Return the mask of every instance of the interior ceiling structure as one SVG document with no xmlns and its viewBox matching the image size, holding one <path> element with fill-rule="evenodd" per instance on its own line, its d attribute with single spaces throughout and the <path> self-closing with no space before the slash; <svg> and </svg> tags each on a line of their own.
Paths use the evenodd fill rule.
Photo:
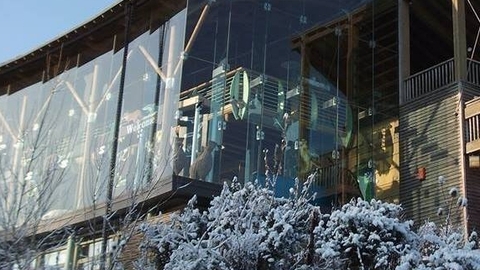
<svg viewBox="0 0 480 270">
<path fill-rule="evenodd" d="M 452 5 L 450 0 L 416 0 L 410 2 L 410 27 L 411 71 L 414 73 L 423 70 L 453 57 L 453 45 L 452 10 Z"/>
<path fill-rule="evenodd" d="M 397 86 L 398 82 L 398 53 L 397 14 L 396 3 L 389 1 L 378 1 L 357 10 L 348 16 L 343 16 L 331 22 L 313 29 L 302 36 L 293 39 L 293 43 L 299 51 L 301 39 L 307 40 L 309 62 L 334 84 L 337 76 L 336 57 L 340 48 L 340 88 L 343 93 L 351 98 L 354 105 L 363 108 L 371 104 L 372 92 L 372 83 L 376 84 L 374 96 L 377 106 L 378 113 L 390 113 L 386 117 L 394 115 L 398 96 Z M 356 79 L 348 87 L 347 82 L 347 61 L 353 61 Z M 358 32 L 358 35 L 354 34 L 352 47 L 353 57 L 348 60 L 348 54 L 350 25 L 354 25 L 354 31 Z M 339 27 L 342 29 L 342 35 L 338 41 L 334 30 Z M 375 39 L 375 48 L 371 47 L 371 39 Z M 375 15 L 374 21 L 371 16 L 374 11 Z M 372 71 L 375 75 L 373 83 Z"/>
<path fill-rule="evenodd" d="M 411 73 L 415 73 L 430 67 L 453 57 L 453 38 L 452 5 L 451 0 L 412 0 L 410 4 L 410 31 L 411 35 L 410 39 L 411 49 Z M 476 40 L 480 25 L 477 15 L 480 14 L 480 0 L 465 0 L 465 6 L 467 46 L 472 49 L 480 44 Z M 475 55 L 468 54 L 469 57 L 473 55 L 475 59 L 479 59 L 479 53 L 475 51 Z"/>
</svg>

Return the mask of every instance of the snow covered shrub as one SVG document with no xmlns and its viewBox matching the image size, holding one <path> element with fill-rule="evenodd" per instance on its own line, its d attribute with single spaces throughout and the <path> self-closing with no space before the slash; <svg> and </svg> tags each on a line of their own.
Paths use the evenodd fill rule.
<svg viewBox="0 0 480 270">
<path fill-rule="evenodd" d="M 369 202 L 359 199 L 355 199 L 340 208 L 333 211 L 329 217 L 321 221 L 316 230 L 317 237 L 316 250 L 319 260 L 323 260 L 333 268 L 342 269 L 394 269 L 399 263 L 401 257 L 412 251 L 411 243 L 415 241 L 416 236 L 411 230 L 412 222 L 404 222 L 399 219 L 402 211 L 400 206 L 373 200 Z"/>
<path fill-rule="evenodd" d="M 319 270 L 324 269 L 395 269 L 399 270 L 418 269 L 480 269 L 480 254 L 477 249 L 478 243 L 476 234 L 472 234 L 467 242 L 463 236 L 448 220 L 455 204 L 460 209 L 466 205 L 466 200 L 457 200 L 458 191 L 452 191 L 447 198 L 450 203 L 444 207 L 447 214 L 447 222 L 439 227 L 433 223 L 426 223 L 416 234 L 412 229 L 412 221 L 401 220 L 402 210 L 401 206 L 375 200 L 367 201 L 355 199 L 329 214 L 321 214 L 319 207 L 310 204 L 312 196 L 309 192 L 309 186 L 316 176 L 312 175 L 301 188 L 299 183 L 290 192 L 290 198 L 276 198 L 272 189 L 275 184 L 273 179 L 267 179 L 268 189 L 256 184 L 248 183 L 242 188 L 234 179 L 232 187 L 225 185 L 220 195 L 214 198 L 206 211 L 200 211 L 195 204 L 194 197 L 183 211 L 172 215 L 170 220 L 158 224 L 144 223 L 140 229 L 146 238 L 140 247 L 144 255 L 136 262 L 139 269 L 195 270 L 210 269 L 216 270 L 269 269 Z"/>
<path fill-rule="evenodd" d="M 437 216 L 445 216 L 445 222 L 442 226 L 442 230 L 444 230 L 447 235 L 451 227 L 455 229 L 454 220 L 460 220 L 462 215 L 463 208 L 467 206 L 468 202 L 467 198 L 460 196 L 460 190 L 456 187 L 449 187 L 447 193 L 447 187 L 444 185 L 448 182 L 444 176 L 439 176 L 438 181 L 441 191 L 440 193 L 442 200 L 437 211 Z"/>
<path fill-rule="evenodd" d="M 187 243 L 195 240 L 205 229 L 207 222 L 205 214 L 200 212 L 195 206 L 197 197 L 193 197 L 188 203 L 186 207 L 181 214 L 177 213 L 172 214 L 169 222 L 161 222 L 151 225 L 143 224 L 139 227 L 144 236 L 145 240 L 140 247 L 144 256 L 137 263 L 139 269 L 146 269 L 147 265 L 156 268 L 162 268 L 168 263 L 173 252 L 180 248 L 183 243 Z"/>
<path fill-rule="evenodd" d="M 194 200 L 191 200 L 186 209 L 181 213 L 172 216 L 170 222 L 142 226 L 142 230 L 145 235 L 144 250 L 149 249 L 156 254 L 157 267 L 167 269 L 288 269 L 303 267 L 307 261 L 309 251 L 308 246 L 311 242 L 313 248 L 313 230 L 320 215 L 319 208 L 309 203 L 308 184 L 303 189 L 292 192 L 291 198 L 276 198 L 271 190 L 248 182 L 243 188 L 239 188 L 234 182 L 233 189 L 225 185 L 220 195 L 212 200 L 211 205 L 206 212 L 201 212 L 194 207 Z M 148 262 L 142 257 L 138 265 L 144 268 Z"/>
<path fill-rule="evenodd" d="M 434 222 L 428 222 L 420 228 L 418 233 L 419 237 L 419 245 L 417 248 L 421 257 L 419 262 L 417 268 L 422 269 L 480 269 L 480 251 L 476 248 L 478 244 L 477 233 L 472 233 L 468 239 L 465 239 L 464 234 L 458 229 L 449 228 L 448 232 L 444 227 L 438 227 Z"/>
<path fill-rule="evenodd" d="M 409 262 L 408 267 L 400 269 L 409 269 L 413 268 L 420 269 L 480 269 L 480 252 L 478 249 L 478 242 L 477 235 L 474 231 L 467 239 L 463 230 L 453 220 L 461 218 L 463 209 L 468 203 L 467 199 L 461 196 L 459 190 L 455 187 L 444 187 L 448 180 L 443 176 L 438 176 L 438 182 L 443 192 L 440 193 L 443 199 L 437 211 L 437 215 L 445 218 L 444 222 L 438 225 L 432 222 L 427 222 L 419 228 L 417 241 L 414 243 L 416 252 L 403 257 L 402 261 Z"/>
<path fill-rule="evenodd" d="M 314 179 L 314 175 L 311 175 L 301 190 L 297 182 L 297 189 L 291 189 L 291 198 L 287 199 L 276 198 L 272 208 L 268 212 L 264 220 L 264 224 L 261 233 L 265 236 L 262 240 L 261 246 L 262 252 L 259 266 L 262 268 L 275 269 L 290 269 L 294 266 L 298 267 L 303 264 L 308 262 L 309 253 L 308 246 L 310 242 L 313 247 L 313 231 L 321 215 L 319 208 L 310 204 L 309 185 Z"/>
</svg>

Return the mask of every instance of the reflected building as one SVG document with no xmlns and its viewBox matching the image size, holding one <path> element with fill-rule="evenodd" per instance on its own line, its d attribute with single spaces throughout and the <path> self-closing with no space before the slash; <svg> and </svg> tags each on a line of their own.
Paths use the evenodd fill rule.
<svg viewBox="0 0 480 270">
<path fill-rule="evenodd" d="M 51 178 L 58 182 L 52 194 L 54 200 L 42 214 L 47 218 L 72 215 L 67 224 L 74 227 L 97 219 L 110 210 L 122 213 L 133 193 L 149 192 L 141 203 L 154 214 L 179 209 L 196 193 L 204 206 L 221 188 L 221 184 L 237 178 L 239 182 L 276 180 L 275 193 L 287 197 L 289 189 L 313 174 L 312 190 L 316 192 L 315 203 L 327 208 L 347 202 L 354 197 L 373 198 L 403 204 L 406 216 L 420 224 L 426 220 L 444 221 L 435 212 L 445 203 L 443 195 L 452 187 L 458 187 L 473 205 L 480 199 L 476 182 L 479 175 L 475 161 L 480 160 L 476 143 L 479 137 L 476 98 L 480 93 L 480 68 L 476 34 L 480 24 L 474 14 L 480 7 L 480 1 L 467 5 L 459 0 L 382 1 L 362 0 L 320 1 L 307 0 L 161 1 L 138 0 L 119 2 L 91 21 L 25 55 L 0 65 L 0 148 L 5 187 L 15 188 L 14 179 L 28 179 L 34 186 Z M 455 221 L 470 231 L 480 225 L 476 209 L 470 206 L 457 214 Z M 98 248 L 94 242 L 86 245 L 84 257 L 88 258 Z M 439 175 L 448 179 L 444 185 L 437 184 Z"/>
</svg>

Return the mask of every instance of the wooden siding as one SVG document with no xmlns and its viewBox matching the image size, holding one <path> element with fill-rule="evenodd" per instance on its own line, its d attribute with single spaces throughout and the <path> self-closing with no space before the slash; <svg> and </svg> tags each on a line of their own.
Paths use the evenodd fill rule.
<svg viewBox="0 0 480 270">
<path fill-rule="evenodd" d="M 480 207 L 477 206 L 480 205 L 480 168 L 469 168 L 469 166 L 466 166 L 466 179 L 465 183 L 466 195 L 468 202 L 467 210 L 468 226 L 469 231 L 476 230 L 477 232 L 480 228 Z M 463 92 L 464 100 L 467 101 L 471 100 L 475 97 L 480 96 L 480 86 L 468 83 L 463 83 Z M 476 151 L 478 152 L 472 153 L 472 155 L 480 155 L 480 151 Z"/>
<path fill-rule="evenodd" d="M 439 207 L 448 208 L 444 205 L 451 187 L 456 187 L 462 191 L 461 133 L 459 122 L 459 93 L 457 84 L 450 84 L 403 104 L 400 108 L 399 132 L 400 140 L 400 201 L 405 211 L 405 217 L 414 220 L 416 226 L 422 225 L 427 220 L 434 221 L 438 224 L 445 221 L 445 217 L 436 215 Z M 417 172 L 420 167 L 426 168 L 426 178 L 422 180 L 417 179 Z M 456 211 L 453 217 L 454 222 L 462 223 L 463 215 L 461 211 Z M 441 174 L 447 179 L 444 185 L 439 185 L 438 178 Z"/>
<path fill-rule="evenodd" d="M 139 230 L 137 225 L 133 234 L 125 246 L 121 254 L 119 259 L 125 269 L 135 269 L 134 262 L 139 258 L 141 254 L 140 245 L 144 239 L 144 235 Z M 148 218 L 145 222 L 151 224 L 156 224 L 165 222 L 169 221 L 172 214 L 179 211 L 178 209 L 174 210 L 173 208 L 171 212 L 166 213 L 156 216 Z"/>
</svg>

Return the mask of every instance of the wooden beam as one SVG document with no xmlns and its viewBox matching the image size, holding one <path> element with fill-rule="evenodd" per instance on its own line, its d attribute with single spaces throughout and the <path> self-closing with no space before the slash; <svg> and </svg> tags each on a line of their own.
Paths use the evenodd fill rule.
<svg viewBox="0 0 480 270">
<path fill-rule="evenodd" d="M 195 41 L 198 34 L 204 23 L 205 19 L 209 12 L 211 3 L 209 1 L 209 3 L 205 5 L 192 33 L 182 54 L 182 58 L 178 61 L 173 73 L 174 77 L 176 75 L 184 60 L 186 60 L 185 56 L 186 57 L 190 51 Z"/>
<path fill-rule="evenodd" d="M 403 98 L 403 82 L 410 74 L 410 38 L 409 1 L 405 0 L 398 0 L 398 36 L 399 70 L 398 68 L 399 84 L 398 88 L 399 90 L 399 104 L 402 104 Z"/>
<path fill-rule="evenodd" d="M 339 28 L 342 30 L 347 28 L 351 25 L 355 25 L 362 21 L 364 13 L 366 6 L 362 6 L 362 7 L 354 11 L 344 15 L 329 22 L 320 26 L 317 26 L 305 32 L 300 36 L 294 37 L 292 40 L 292 47 L 295 49 L 301 49 L 302 43 L 306 43 L 307 44 L 312 42 L 327 35 L 335 32 L 335 29 Z"/>
<path fill-rule="evenodd" d="M 480 140 L 473 140 L 475 141 L 467 142 L 466 145 L 466 154 L 469 154 L 480 150 Z"/>
<path fill-rule="evenodd" d="M 454 53 L 455 73 L 455 77 L 456 81 L 466 80 L 467 68 L 466 60 L 467 56 L 466 39 L 465 13 L 465 0 L 452 0 L 452 11 L 453 31 Z"/>
<path fill-rule="evenodd" d="M 139 49 L 146 59 L 151 66 L 160 77 L 163 82 L 166 83 L 166 75 L 164 74 L 159 66 L 153 58 L 148 52 L 142 45 L 139 45 Z"/>
<path fill-rule="evenodd" d="M 464 115 L 465 119 L 467 119 L 479 114 L 480 114 L 480 99 L 478 99 L 478 100 L 465 106 L 465 110 Z"/>
<path fill-rule="evenodd" d="M 65 83 L 67 87 L 67 88 L 71 93 L 74 98 L 85 114 L 86 115 L 88 116 L 89 114 L 88 108 L 86 106 L 82 100 L 82 99 L 78 94 L 77 92 L 73 86 L 70 82 L 66 81 Z"/>
<path fill-rule="evenodd" d="M 3 126 L 7 131 L 10 135 L 13 140 L 17 139 L 17 135 L 14 133 L 12 129 L 8 123 L 6 119 L 0 111 L 0 124 L 3 124 Z"/>
</svg>

